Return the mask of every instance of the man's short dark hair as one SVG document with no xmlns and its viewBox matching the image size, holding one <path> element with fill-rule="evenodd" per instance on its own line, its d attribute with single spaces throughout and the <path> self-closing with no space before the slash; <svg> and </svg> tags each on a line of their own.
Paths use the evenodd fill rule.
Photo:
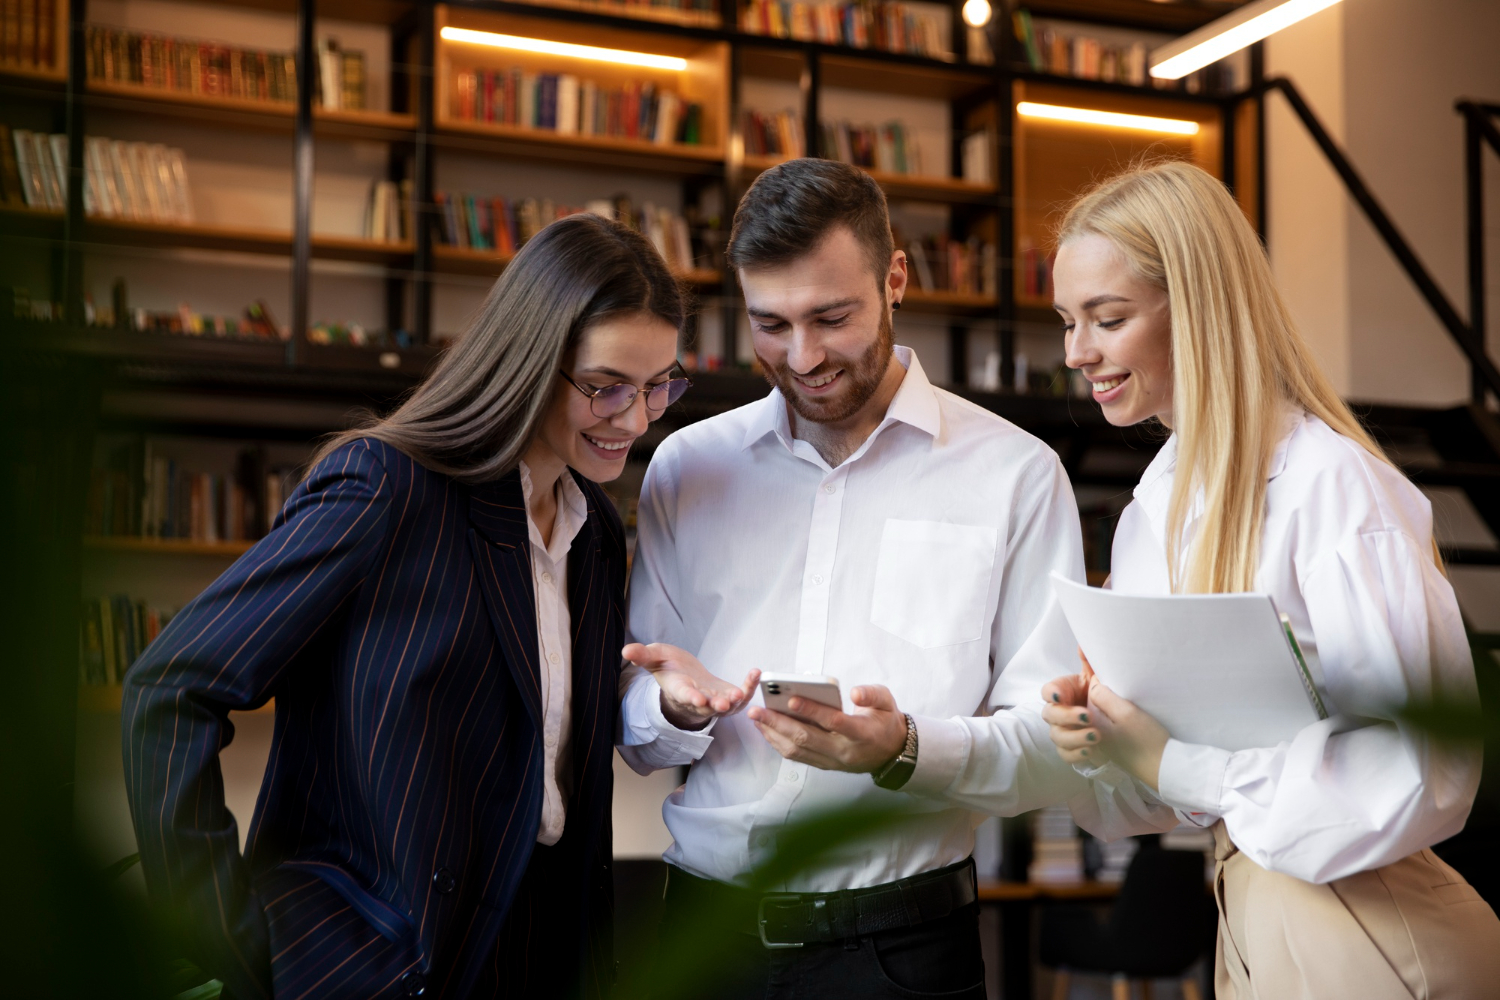
<svg viewBox="0 0 1500 1000">
<path fill-rule="evenodd" d="M 807 255 L 837 226 L 847 226 L 864 252 L 880 287 L 884 287 L 894 247 L 885 195 L 877 183 L 861 169 L 835 160 L 799 157 L 763 171 L 743 197 L 736 210 L 726 253 L 729 264 L 737 270 L 780 266 Z"/>
</svg>

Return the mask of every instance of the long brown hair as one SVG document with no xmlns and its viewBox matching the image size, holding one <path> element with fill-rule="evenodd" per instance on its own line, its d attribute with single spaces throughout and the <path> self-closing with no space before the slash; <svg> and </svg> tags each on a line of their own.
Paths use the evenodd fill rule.
<svg viewBox="0 0 1500 1000">
<path fill-rule="evenodd" d="M 393 446 L 431 470 L 470 484 L 495 480 L 515 469 L 534 435 L 548 403 L 560 365 L 590 325 L 613 315 L 646 313 L 681 328 L 686 314 L 681 287 L 649 240 L 624 225 L 590 214 L 577 214 L 551 223 L 524 245 L 496 282 L 460 340 L 445 352 L 434 369 L 394 412 L 333 436 L 319 450 L 312 464 L 343 444 L 359 438 L 375 438 Z"/>
<path fill-rule="evenodd" d="M 1254 590 L 1270 459 L 1280 439 L 1288 405 L 1308 411 L 1385 463 L 1390 461 L 1332 387 L 1300 334 L 1275 286 L 1269 263 L 1258 237 L 1223 184 L 1195 165 L 1170 161 L 1132 168 L 1097 185 L 1074 201 L 1059 229 L 1058 245 L 1085 234 L 1101 235 L 1116 247 L 1139 277 L 1167 291 L 1170 306 L 1173 395 L 1172 423 L 1177 439 L 1177 462 L 1168 513 L 1166 545 L 1173 592 L 1230 592 Z M 1204 491 L 1204 515 L 1185 567 L 1182 536 L 1194 495 Z"/>
</svg>

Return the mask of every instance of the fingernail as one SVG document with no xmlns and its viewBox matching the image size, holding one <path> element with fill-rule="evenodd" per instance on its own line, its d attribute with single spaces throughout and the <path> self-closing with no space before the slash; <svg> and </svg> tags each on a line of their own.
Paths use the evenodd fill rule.
<svg viewBox="0 0 1500 1000">
<path fill-rule="evenodd" d="M 1087 748 L 1083 748 L 1080 752 L 1082 756 L 1086 757 L 1090 756 L 1090 752 Z"/>
<path fill-rule="evenodd" d="M 1090 742 L 1095 742 L 1097 738 L 1096 734 L 1092 732 L 1087 734 L 1087 740 Z"/>
<path fill-rule="evenodd" d="M 1087 724 L 1089 720 L 1087 713 L 1081 713 L 1079 716 L 1079 721 L 1083 723 Z"/>
</svg>

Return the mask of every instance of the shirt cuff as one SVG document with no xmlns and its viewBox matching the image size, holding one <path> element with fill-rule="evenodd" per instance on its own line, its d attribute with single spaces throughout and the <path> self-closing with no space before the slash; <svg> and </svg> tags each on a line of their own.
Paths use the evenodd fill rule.
<svg viewBox="0 0 1500 1000">
<path fill-rule="evenodd" d="M 1217 816 L 1222 814 L 1222 798 L 1227 768 L 1231 755 L 1229 751 L 1210 746 L 1184 743 L 1170 738 L 1163 752 L 1158 775 L 1158 794 L 1163 802 L 1187 814 L 1203 813 Z"/>
<path fill-rule="evenodd" d="M 1072 765 L 1074 771 L 1082 777 L 1089 780 L 1098 782 L 1109 787 L 1117 787 L 1130 784 L 1134 781 L 1133 777 L 1112 761 L 1107 761 L 1101 765 L 1094 765 L 1076 764 Z"/>
<path fill-rule="evenodd" d="M 702 757 L 712 743 L 712 731 L 718 719 L 713 719 L 701 730 L 682 730 L 666 719 L 661 709 L 661 689 L 655 679 L 647 675 L 630 687 L 623 700 L 622 713 L 625 745 L 644 745 L 657 742 L 679 749 L 696 760 Z"/>
<path fill-rule="evenodd" d="M 902 790 L 918 794 L 938 794 L 950 787 L 959 777 L 969 756 L 971 743 L 968 729 L 960 719 L 935 719 L 913 715 L 917 731 L 917 761 L 911 777 Z"/>
</svg>

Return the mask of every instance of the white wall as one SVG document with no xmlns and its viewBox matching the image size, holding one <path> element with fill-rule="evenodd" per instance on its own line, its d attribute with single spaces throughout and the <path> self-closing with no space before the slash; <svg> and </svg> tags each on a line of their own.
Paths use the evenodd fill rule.
<svg viewBox="0 0 1500 1000">
<path fill-rule="evenodd" d="M 1490 0 L 1350 0 L 1323 11 L 1267 41 L 1268 72 L 1289 76 L 1352 159 L 1367 184 L 1462 316 L 1467 314 L 1464 244 L 1462 120 L 1452 107 L 1460 96 L 1500 101 L 1500 4 Z M 1268 126 L 1268 234 L 1273 265 L 1292 310 L 1341 391 L 1359 400 L 1448 405 L 1468 397 L 1468 364 L 1278 96 L 1271 97 Z M 1489 215 L 1491 275 L 1500 275 L 1500 226 L 1494 210 Z M 1500 162 L 1486 154 L 1490 203 L 1500 200 Z M 1500 279 L 1490 278 L 1492 301 L 1500 300 Z M 1491 352 L 1500 346 L 1491 323 Z"/>
</svg>

